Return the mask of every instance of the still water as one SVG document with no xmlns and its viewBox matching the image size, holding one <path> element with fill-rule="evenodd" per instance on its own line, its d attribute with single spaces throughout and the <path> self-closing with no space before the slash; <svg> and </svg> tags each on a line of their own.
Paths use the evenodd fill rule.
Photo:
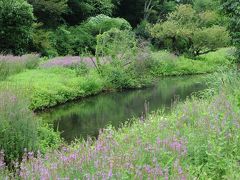
<svg viewBox="0 0 240 180">
<path fill-rule="evenodd" d="M 144 111 L 144 105 L 146 101 L 148 102 L 150 111 L 154 111 L 161 108 L 170 109 L 173 102 L 176 98 L 181 101 L 183 101 L 193 93 L 197 92 L 206 88 L 205 82 L 205 78 L 201 76 L 186 76 L 184 77 L 171 77 L 163 78 L 155 82 L 154 86 L 144 89 L 107 93 L 103 93 L 99 95 L 83 99 L 77 102 L 68 103 L 49 110 L 40 114 L 40 116 L 47 121 L 53 123 L 55 129 L 61 132 L 61 136 L 68 142 L 70 142 L 76 138 L 87 138 L 88 136 L 97 137 L 99 130 L 111 124 L 113 127 L 118 127 L 123 123 L 133 117 L 140 117 Z"/>
</svg>

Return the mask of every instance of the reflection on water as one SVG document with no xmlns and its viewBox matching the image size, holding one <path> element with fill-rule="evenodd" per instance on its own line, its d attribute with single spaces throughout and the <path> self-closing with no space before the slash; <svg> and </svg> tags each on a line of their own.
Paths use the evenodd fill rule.
<svg viewBox="0 0 240 180">
<path fill-rule="evenodd" d="M 80 137 L 85 138 L 88 136 L 97 137 L 99 129 L 103 128 L 110 124 L 115 127 L 119 127 L 123 123 L 134 116 L 140 116 L 144 110 L 144 105 L 145 101 L 149 102 L 149 108 L 151 112 L 160 108 L 170 108 L 174 98 L 178 97 L 183 100 L 194 92 L 196 92 L 205 88 L 204 78 L 199 76 L 194 77 L 172 77 L 164 78 L 156 82 L 154 86 L 149 88 L 137 90 L 109 93 L 105 93 L 92 97 L 86 98 L 78 102 L 68 103 L 50 110 L 39 115 L 46 120 L 54 123 L 54 127 L 62 133 L 62 137 L 68 142 Z"/>
</svg>

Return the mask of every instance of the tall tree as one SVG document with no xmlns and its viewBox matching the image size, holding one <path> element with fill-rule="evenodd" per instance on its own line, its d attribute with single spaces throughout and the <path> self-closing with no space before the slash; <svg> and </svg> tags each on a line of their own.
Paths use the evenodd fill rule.
<svg viewBox="0 0 240 180">
<path fill-rule="evenodd" d="M 186 54 L 193 57 L 210 52 L 222 47 L 228 46 L 230 41 L 229 33 L 224 26 L 219 26 L 217 20 L 214 21 L 211 16 L 207 18 L 200 13 L 193 9 L 191 5 L 179 5 L 175 11 L 169 14 L 167 20 L 163 22 L 158 23 L 153 26 L 150 31 L 152 36 L 157 44 L 161 47 L 167 48 L 171 50 L 176 54 Z"/>
<path fill-rule="evenodd" d="M 62 15 L 66 13 L 68 9 L 67 0 L 28 0 L 29 3 L 33 6 L 34 10 L 34 14 L 39 22 L 41 22 L 47 27 L 55 27 L 60 24 L 62 20 L 63 20 Z"/>
<path fill-rule="evenodd" d="M 32 6 L 29 4 L 24 0 L 0 0 L 0 52 L 2 53 L 6 53 L 21 54 L 25 53 L 28 49 L 29 44 L 31 40 L 31 35 L 33 20 L 34 22 L 33 10 Z"/>
<path fill-rule="evenodd" d="M 128 20 L 133 26 L 137 26 L 142 20 L 146 20 L 154 23 L 162 19 L 165 19 L 167 14 L 175 9 L 175 8 L 177 4 L 186 3 L 190 3 L 193 1 L 191 0 L 121 0 L 117 15 L 122 17 Z"/>
<path fill-rule="evenodd" d="M 226 13 L 227 14 L 228 14 L 230 18 L 229 29 L 230 29 L 232 38 L 233 38 L 233 42 L 237 49 L 237 55 L 240 60 L 240 17 L 240 1 L 238 0 L 222 0 L 222 4 L 224 9 Z"/>
<path fill-rule="evenodd" d="M 65 18 L 68 24 L 73 25 L 79 24 L 81 21 L 85 20 L 90 17 L 93 16 L 100 15 L 98 14 L 112 15 L 112 13 L 116 3 L 119 1 L 117 0 L 113 0 L 115 1 L 109 0 L 68 0 L 68 4 L 69 8 L 68 14 L 65 17 Z"/>
</svg>

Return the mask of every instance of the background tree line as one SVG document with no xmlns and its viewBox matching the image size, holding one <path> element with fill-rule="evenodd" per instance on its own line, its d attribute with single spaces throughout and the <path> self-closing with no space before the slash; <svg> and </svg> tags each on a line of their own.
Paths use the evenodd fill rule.
<svg viewBox="0 0 240 180">
<path fill-rule="evenodd" d="M 3 53 L 23 54 L 29 52 L 37 52 L 47 56 L 68 55 L 66 54 L 77 55 L 87 52 L 93 53 L 96 45 L 96 36 L 113 28 L 117 28 L 123 30 L 128 29 L 134 29 L 138 37 L 151 40 L 156 48 L 166 48 L 173 51 L 178 54 L 186 53 L 194 56 L 200 54 L 213 50 L 221 46 L 228 44 L 229 39 L 225 28 L 228 27 L 232 32 L 233 42 L 237 45 L 239 37 L 239 2 L 235 0 L 219 1 L 221 0 L 100 0 L 4 0 L 0 0 L 0 51 Z M 222 38 L 217 40 L 221 32 Z"/>
</svg>

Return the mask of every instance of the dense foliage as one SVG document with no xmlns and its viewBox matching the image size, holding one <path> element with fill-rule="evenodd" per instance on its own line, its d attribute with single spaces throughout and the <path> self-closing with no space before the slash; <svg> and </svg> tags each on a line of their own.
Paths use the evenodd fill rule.
<svg viewBox="0 0 240 180">
<path fill-rule="evenodd" d="M 68 14 L 64 17 L 68 24 L 73 25 L 74 25 L 78 24 L 84 20 L 88 19 L 90 17 L 100 15 L 98 14 L 112 15 L 113 11 L 118 0 L 114 3 L 113 2 L 115 1 L 109 0 L 100 0 L 102 1 L 96 0 L 68 0 L 68 4 L 69 8 Z"/>
<path fill-rule="evenodd" d="M 166 47 L 168 49 L 172 50 L 176 54 L 181 54 L 185 53 L 192 56 L 197 56 L 212 51 L 216 50 L 218 48 L 223 47 L 228 45 L 230 41 L 229 35 L 225 27 L 219 25 L 218 14 L 212 11 L 207 11 L 198 13 L 193 9 L 191 5 L 179 5 L 176 10 L 168 15 L 167 20 L 161 23 L 157 23 L 151 30 L 151 34 L 158 46 Z M 218 35 L 221 34 L 221 36 Z"/>
<path fill-rule="evenodd" d="M 149 0 L 145 1 L 141 0 L 106 0 L 102 1 L 94 0 L 38 0 L 40 1 L 32 0 L 9 1 L 1 0 L 1 23 L 1 39 L 0 52 L 19 54 L 26 52 L 37 52 L 44 56 L 52 57 L 59 55 L 77 55 L 87 53 L 95 54 L 96 36 L 115 27 L 122 30 L 137 26 L 136 31 L 138 38 L 151 39 L 149 30 L 153 23 L 157 23 L 152 35 L 154 39 L 155 45 L 173 50 L 178 54 L 185 53 L 189 55 L 194 56 L 211 51 L 224 46 L 229 42 L 229 38 L 225 28 L 228 20 L 220 12 L 221 6 L 219 0 L 202 0 L 182 0 L 178 1 L 174 0 Z M 238 4 L 230 5 L 235 1 L 228 1 L 224 3 L 225 10 L 232 17 L 232 32 L 237 32 L 238 13 L 233 9 L 238 7 Z M 16 26 L 12 20 L 15 16 L 16 13 L 19 14 Z M 237 33 L 232 33 L 236 45 L 237 43 Z M 34 12 L 35 20 L 35 24 L 33 24 L 33 14 Z M 222 34 L 221 38 L 216 38 L 218 34 Z M 188 20 L 183 18 L 188 16 Z M 19 8 L 10 8 L 15 6 Z M 175 30 L 173 34 L 173 27 Z"/>
<path fill-rule="evenodd" d="M 44 55 L 48 56 L 67 55 L 78 55 L 91 52 L 90 53 L 94 54 L 95 50 L 96 42 L 96 36 L 99 34 L 109 30 L 112 28 L 117 28 L 121 30 L 125 29 L 130 30 L 132 29 L 131 25 L 124 19 L 120 18 L 112 18 L 108 16 L 101 14 L 90 18 L 81 24 L 77 26 L 59 26 L 55 31 L 49 30 L 44 30 L 38 27 L 34 32 L 33 41 L 36 51 L 40 51 Z"/>
<path fill-rule="evenodd" d="M 240 17 L 240 2 L 237 0 L 229 0 L 225 1 L 222 1 L 223 7 L 225 10 L 225 11 L 229 16 L 230 17 L 229 28 L 230 29 L 233 40 L 234 43 L 238 50 L 237 53 L 239 59 L 240 55 Z"/>
<path fill-rule="evenodd" d="M 67 13 L 68 9 L 67 2 L 67 0 L 50 0 L 52 1 L 46 0 L 27 0 L 33 7 L 34 11 L 34 15 L 36 16 L 38 21 L 43 23 L 45 26 L 49 27 L 53 27 L 59 25 L 62 20 L 63 20 L 62 17 L 63 14 Z M 49 18 L 50 17 L 52 18 Z"/>
<path fill-rule="evenodd" d="M 32 26 L 34 18 L 33 13 L 33 8 L 24 0 L 0 0 L 0 52 L 6 53 L 21 54 L 25 53 L 29 50 L 29 46 L 31 42 L 31 36 Z"/>
</svg>

